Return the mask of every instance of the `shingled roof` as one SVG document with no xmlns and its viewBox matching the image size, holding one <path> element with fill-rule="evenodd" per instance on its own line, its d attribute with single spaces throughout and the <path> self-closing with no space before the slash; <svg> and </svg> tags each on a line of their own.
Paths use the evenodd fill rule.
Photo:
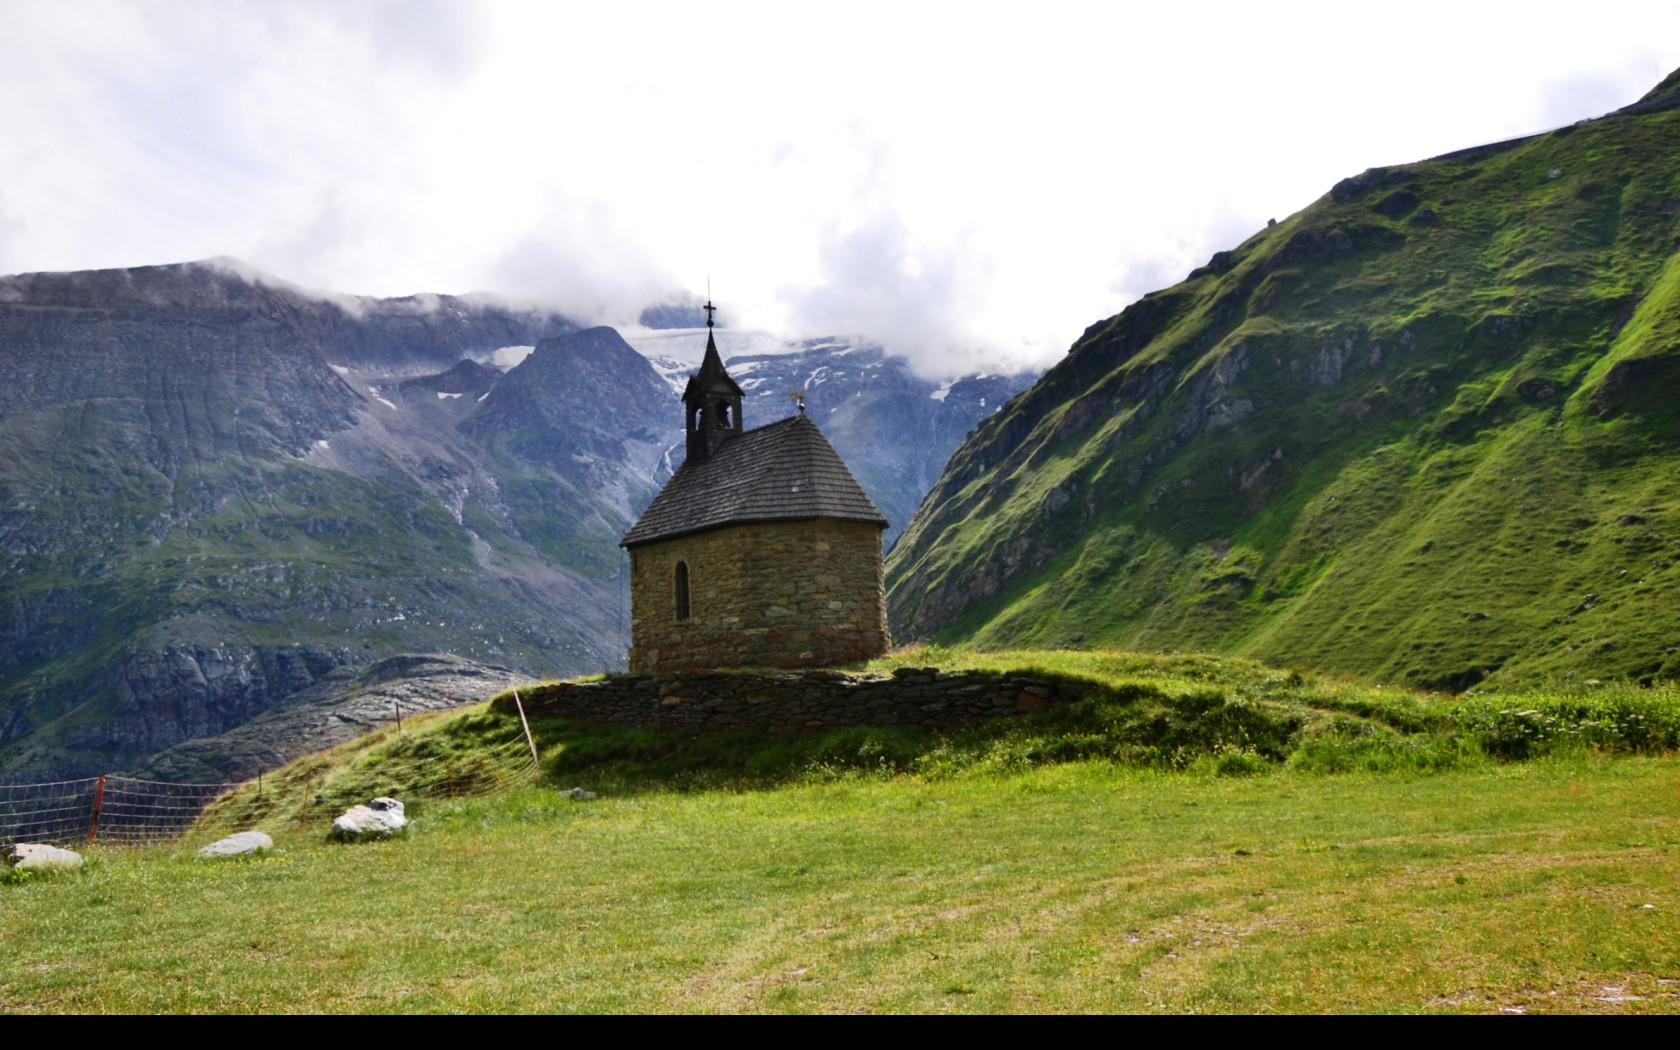
<svg viewBox="0 0 1680 1050">
<path fill-rule="evenodd" d="M 685 461 L 620 543 L 628 548 L 737 524 L 822 519 L 867 522 L 886 529 L 889 525 L 813 421 L 801 414 L 751 430 L 725 441 L 705 462 Z"/>
</svg>

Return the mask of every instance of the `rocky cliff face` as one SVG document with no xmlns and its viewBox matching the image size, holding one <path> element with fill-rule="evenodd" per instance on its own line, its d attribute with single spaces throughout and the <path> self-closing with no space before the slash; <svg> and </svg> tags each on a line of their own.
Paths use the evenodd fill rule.
<svg viewBox="0 0 1680 1050">
<path fill-rule="evenodd" d="M 552 674 L 610 663 L 615 643 L 596 607 L 612 605 L 612 582 L 534 553 L 535 567 L 499 564 L 460 522 L 465 477 L 495 489 L 487 455 L 455 427 L 501 372 L 466 358 L 564 335 L 575 327 L 564 318 L 441 296 L 388 301 L 319 296 L 211 263 L 90 273 L 0 278 L 0 639 L 0 765 L 13 771 L 88 772 L 113 769 L 184 741 L 224 733 L 332 673 L 413 649 L 450 648 Z"/>
<path fill-rule="evenodd" d="M 983 422 L 951 460 L 888 561 L 894 636 L 1021 644 L 1227 649 L 1270 659 L 1460 690 L 1488 679 L 1621 676 L 1647 682 L 1680 674 L 1680 270 L 1680 94 L 1673 78 L 1644 101 L 1598 121 L 1345 179 L 1312 205 L 1090 329 L 1040 382 Z"/>
<path fill-rule="evenodd" d="M 445 654 L 404 654 L 364 666 L 339 665 L 248 720 L 221 731 L 200 735 L 150 755 L 136 768 L 140 776 L 171 782 L 239 782 L 315 751 L 345 743 L 370 730 L 423 713 L 483 701 L 526 677 L 508 668 L 482 664 Z"/>
<path fill-rule="evenodd" d="M 558 675 L 621 666 L 628 632 L 619 537 L 667 478 L 682 447 L 672 361 L 651 363 L 610 329 L 580 330 L 564 317 L 446 295 L 383 300 L 309 293 L 226 262 L 0 278 L 0 775 L 79 774 L 129 768 L 158 753 L 261 725 L 276 733 L 292 701 L 419 651 L 528 675 Z M 855 391 L 826 425 L 849 456 L 882 505 L 905 517 L 939 468 L 934 459 L 986 412 L 959 382 L 936 401 L 933 388 L 877 350 L 858 374 L 893 378 Z M 763 375 L 830 383 L 851 351 L 841 344 L 773 356 Z M 193 752 L 201 769 L 218 767 L 209 744 Z M 792 408 L 766 385 L 763 400 Z"/>
</svg>

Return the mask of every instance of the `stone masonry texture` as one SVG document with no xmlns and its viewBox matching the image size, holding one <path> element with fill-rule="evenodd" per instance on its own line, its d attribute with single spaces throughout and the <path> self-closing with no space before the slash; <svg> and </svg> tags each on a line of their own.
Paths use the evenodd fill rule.
<svg viewBox="0 0 1680 1050">
<path fill-rule="evenodd" d="M 705 671 L 614 676 L 600 681 L 521 687 L 517 692 L 527 714 L 618 723 L 644 729 L 669 729 L 705 735 L 733 731 L 792 732 L 859 726 L 903 726 L 940 731 L 1071 703 L 1102 691 L 1098 684 L 1082 679 L 1014 673 L 968 672 L 945 673 L 936 668 L 899 668 L 890 675 L 855 675 L 833 671 L 755 672 Z M 498 697 L 493 709 L 513 712 L 513 693 Z"/>
<path fill-rule="evenodd" d="M 817 667 L 871 659 L 890 646 L 884 599 L 880 529 L 875 523 L 821 520 L 737 525 L 633 548 L 631 553 L 632 637 L 628 668 L 633 673 L 729 667 Z M 688 568 L 690 615 L 685 621 L 677 619 L 675 571 L 680 560 Z"/>
</svg>

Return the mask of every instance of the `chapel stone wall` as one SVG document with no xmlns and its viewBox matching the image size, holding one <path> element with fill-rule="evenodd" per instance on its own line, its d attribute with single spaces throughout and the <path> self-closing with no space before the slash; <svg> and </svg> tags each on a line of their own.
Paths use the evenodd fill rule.
<svg viewBox="0 0 1680 1050">
<path fill-rule="evenodd" d="M 632 637 L 628 668 L 634 673 L 727 667 L 817 667 L 868 659 L 881 654 L 890 646 L 885 610 L 880 528 L 871 523 L 825 520 L 738 525 L 631 549 Z M 677 617 L 676 582 L 678 561 L 688 566 L 689 618 Z"/>
</svg>

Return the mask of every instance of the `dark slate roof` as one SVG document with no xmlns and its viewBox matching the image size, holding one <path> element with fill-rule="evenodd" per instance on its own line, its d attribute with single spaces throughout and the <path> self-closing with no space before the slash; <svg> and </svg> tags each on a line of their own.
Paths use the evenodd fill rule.
<svg viewBox="0 0 1680 1050">
<path fill-rule="evenodd" d="M 704 463 L 684 462 L 620 544 L 631 547 L 728 526 L 747 523 L 825 519 L 866 522 L 884 529 L 889 525 L 813 421 L 801 414 L 748 431 L 723 443 Z"/>
<path fill-rule="evenodd" d="M 698 372 L 690 378 L 683 395 L 685 403 L 696 394 L 728 392 L 737 397 L 745 396 L 743 390 L 728 374 L 722 362 L 709 327 L 707 345 L 702 364 Z"/>
</svg>

